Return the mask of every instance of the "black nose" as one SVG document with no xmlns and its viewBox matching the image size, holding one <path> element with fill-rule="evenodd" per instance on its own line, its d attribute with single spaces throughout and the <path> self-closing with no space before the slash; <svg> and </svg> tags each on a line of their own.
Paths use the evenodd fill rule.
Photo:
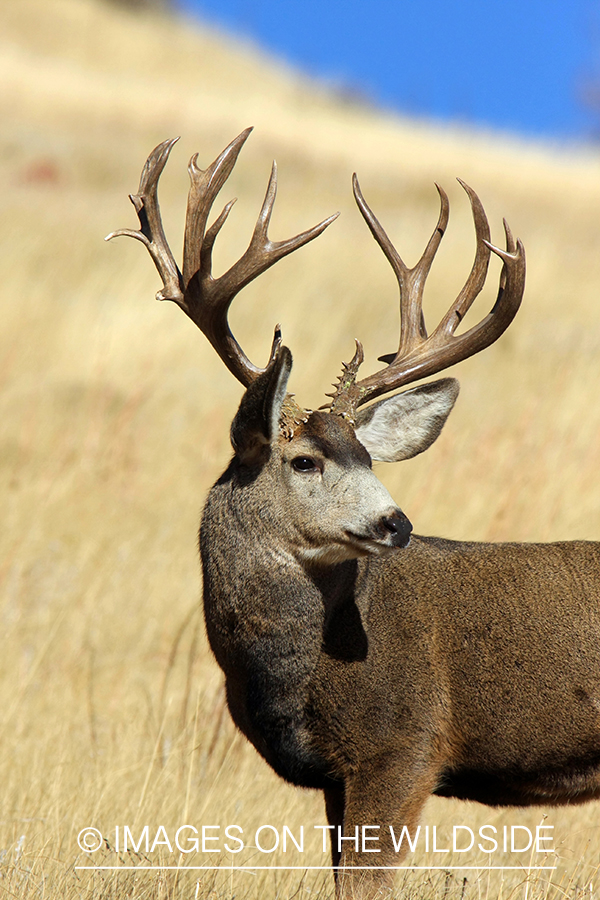
<svg viewBox="0 0 600 900">
<path fill-rule="evenodd" d="M 406 516 L 399 510 L 393 516 L 383 516 L 382 523 L 386 531 L 392 535 L 392 546 L 399 547 L 406 547 L 409 542 L 412 529 L 412 525 Z"/>
</svg>

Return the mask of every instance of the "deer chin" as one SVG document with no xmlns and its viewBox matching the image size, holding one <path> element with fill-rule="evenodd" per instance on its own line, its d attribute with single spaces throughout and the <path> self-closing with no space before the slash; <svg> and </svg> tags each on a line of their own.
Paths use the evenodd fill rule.
<svg viewBox="0 0 600 900">
<path fill-rule="evenodd" d="M 350 546 L 342 543 L 318 547 L 305 547 L 299 548 L 296 555 L 299 561 L 304 564 L 313 565 L 334 565 L 367 555 L 366 553 L 360 553 Z"/>
<path fill-rule="evenodd" d="M 333 565 L 358 558 L 391 556 L 399 549 L 404 549 L 392 545 L 389 538 L 376 538 L 369 536 L 361 536 L 346 530 L 345 535 L 346 539 L 340 542 L 318 547 L 302 547 L 297 549 L 297 557 L 302 563 L 322 565 Z"/>
<path fill-rule="evenodd" d="M 409 546 L 410 540 L 410 535 L 406 539 L 406 543 L 401 545 L 397 543 L 393 543 L 393 537 L 391 534 L 384 537 L 369 535 L 360 535 L 346 530 L 346 533 L 352 545 L 357 551 L 356 555 L 365 556 L 388 556 L 400 549 L 404 549 Z"/>
</svg>

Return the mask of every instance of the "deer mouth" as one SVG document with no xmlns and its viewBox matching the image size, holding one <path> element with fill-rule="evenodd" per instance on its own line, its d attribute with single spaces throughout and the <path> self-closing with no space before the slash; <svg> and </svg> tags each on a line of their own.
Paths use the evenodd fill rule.
<svg viewBox="0 0 600 900">
<path fill-rule="evenodd" d="M 400 540 L 391 534 L 383 535 L 363 535 L 347 530 L 346 529 L 345 533 L 353 547 L 359 551 L 359 555 L 363 556 L 376 555 L 388 555 L 400 548 L 406 548 L 410 542 L 410 534 Z"/>
</svg>

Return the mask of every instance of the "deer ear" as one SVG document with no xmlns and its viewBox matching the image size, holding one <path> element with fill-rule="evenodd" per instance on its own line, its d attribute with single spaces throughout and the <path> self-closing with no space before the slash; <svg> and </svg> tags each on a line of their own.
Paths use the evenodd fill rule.
<svg viewBox="0 0 600 900">
<path fill-rule="evenodd" d="M 447 378 L 423 385 L 382 400 L 360 411 L 356 420 L 356 436 L 375 460 L 393 462 L 410 458 L 426 450 L 438 437 L 458 395 L 459 385 L 455 379 Z"/>
<path fill-rule="evenodd" d="M 256 465 L 260 462 L 270 444 L 278 432 L 281 409 L 286 395 L 287 385 L 292 365 L 292 355 L 287 347 L 281 346 L 275 358 L 269 365 L 266 370 L 255 379 L 246 390 L 231 426 L 230 437 L 235 454 L 244 465 Z"/>
</svg>

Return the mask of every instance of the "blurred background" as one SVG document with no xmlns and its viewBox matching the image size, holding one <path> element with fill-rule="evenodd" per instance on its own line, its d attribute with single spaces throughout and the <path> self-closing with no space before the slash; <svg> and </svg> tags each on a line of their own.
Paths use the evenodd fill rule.
<svg viewBox="0 0 600 900">
<path fill-rule="evenodd" d="M 267 821 L 275 827 L 324 824 L 322 799 L 284 785 L 235 731 L 225 710 L 221 677 L 204 638 L 196 532 L 205 495 L 230 458 L 228 429 L 243 391 L 176 305 L 153 301 L 161 283 L 143 245 L 124 238 L 105 244 L 106 233 L 138 224 L 129 200 L 150 149 L 168 137 L 180 135 L 160 183 L 162 217 L 174 255 L 180 260 L 190 155 L 205 167 L 245 126 L 256 126 L 217 205 L 239 197 L 214 250 L 217 274 L 243 254 L 259 212 L 273 157 L 279 162 L 279 193 L 271 227 L 273 240 L 291 237 L 339 209 L 341 216 L 319 239 L 283 260 L 235 299 L 229 320 L 249 358 L 263 366 L 277 321 L 295 357 L 292 387 L 300 403 L 316 408 L 360 337 L 365 347 L 365 375 L 398 344 L 398 291 L 394 276 L 356 210 L 349 183 L 356 170 L 367 199 L 409 265 L 418 259 L 438 218 L 437 180 L 450 193 L 451 221 L 427 283 L 424 314 L 431 329 L 469 276 L 475 245 L 471 212 L 456 175 L 475 187 L 487 211 L 495 243 L 503 243 L 503 216 L 527 247 L 528 276 L 524 307 L 499 343 L 456 368 L 462 394 L 439 440 L 421 457 L 376 471 L 420 533 L 475 540 L 600 539 L 600 197 L 598 5 L 590 2 L 386 3 L 249 3 L 175 3 L 107 0 L 1 0 L 0 5 L 0 503 L 0 781 L 0 889 L 17 898 L 332 897 L 330 873 L 83 872 L 75 866 L 116 863 L 111 842 L 89 857 L 76 846 L 79 830 L 93 825 L 110 837 L 116 825 L 240 824 L 248 832 Z M 432 799 L 423 823 L 508 824 L 554 824 L 557 868 L 550 876 L 522 865 L 515 872 L 410 873 L 403 885 L 417 896 L 462 900 L 507 894 L 535 899 L 593 894 L 600 856 L 598 804 L 571 810 L 498 811 Z M 465 321 L 465 329 L 487 313 L 496 299 L 501 266 L 494 260 L 485 289 Z M 145 861 L 200 865 L 206 859 L 174 859 L 161 850 Z M 290 861 L 299 865 L 327 864 L 319 853 Z M 117 863 L 142 864 L 143 856 L 131 854 Z"/>
</svg>

